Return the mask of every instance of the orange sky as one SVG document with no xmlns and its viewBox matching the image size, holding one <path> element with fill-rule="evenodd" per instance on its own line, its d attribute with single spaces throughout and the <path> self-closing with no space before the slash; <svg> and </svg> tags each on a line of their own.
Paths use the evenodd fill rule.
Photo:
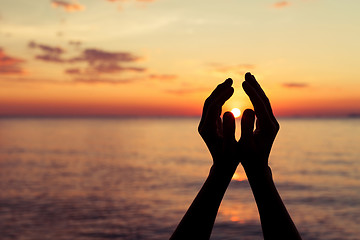
<svg viewBox="0 0 360 240">
<path fill-rule="evenodd" d="M 358 57 L 360 53 L 360 17 L 358 13 L 360 2 L 355 0 L 349 1 L 345 4 L 340 1 L 308 0 L 280 1 L 244 1 L 230 0 L 226 1 L 204 0 L 195 1 L 155 0 L 100 1 L 42 0 L 32 1 L 20 0 L 16 1 L 0 1 L 0 116 L 129 116 L 200 116 L 203 102 L 217 84 L 229 77 L 234 79 L 235 94 L 224 106 L 225 111 L 237 106 L 242 110 L 251 106 L 241 87 L 244 73 L 250 71 L 255 75 L 269 96 L 277 116 L 345 116 L 351 114 L 360 114 L 360 73 L 358 66 Z"/>
</svg>

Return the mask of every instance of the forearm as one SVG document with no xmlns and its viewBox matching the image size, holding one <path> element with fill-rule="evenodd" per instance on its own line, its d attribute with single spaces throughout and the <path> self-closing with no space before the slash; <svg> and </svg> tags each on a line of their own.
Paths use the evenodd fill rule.
<svg viewBox="0 0 360 240">
<path fill-rule="evenodd" d="M 236 169 L 224 170 L 214 166 L 211 167 L 209 175 L 204 184 L 181 221 L 170 239 L 172 240 L 179 239 L 209 239 L 221 201 Z"/>
<path fill-rule="evenodd" d="M 264 238 L 265 240 L 282 239 L 289 239 L 296 240 L 301 238 L 280 196 L 277 190 L 272 177 L 272 173 L 270 167 L 267 167 L 261 171 L 252 171 L 248 169 L 245 170 L 247 174 L 250 185 L 252 189 L 259 212 Z"/>
</svg>

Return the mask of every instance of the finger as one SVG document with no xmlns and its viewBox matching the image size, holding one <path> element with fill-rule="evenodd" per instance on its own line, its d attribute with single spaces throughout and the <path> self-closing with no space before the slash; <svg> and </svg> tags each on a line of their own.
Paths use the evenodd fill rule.
<svg viewBox="0 0 360 240">
<path fill-rule="evenodd" d="M 202 116 L 199 125 L 199 129 L 201 128 L 205 120 L 207 113 L 209 107 L 216 98 L 221 94 L 224 89 L 231 87 L 231 86 L 233 82 L 231 78 L 228 78 L 222 83 L 217 86 L 211 94 L 205 101 L 202 113 Z"/>
<path fill-rule="evenodd" d="M 212 102 L 214 103 L 210 105 L 209 108 L 213 106 L 218 106 L 222 107 L 227 100 L 232 96 L 234 92 L 234 88 L 232 87 L 230 87 L 226 89 Z"/>
<path fill-rule="evenodd" d="M 230 112 L 225 112 L 223 116 L 223 134 L 225 146 L 230 146 L 228 145 L 235 141 L 235 120 L 234 115 Z"/>
<path fill-rule="evenodd" d="M 246 142 L 253 136 L 254 127 L 255 115 L 254 111 L 250 109 L 246 109 L 243 113 L 243 115 L 241 119 L 241 139 Z"/>
<path fill-rule="evenodd" d="M 262 124 L 267 124 L 271 122 L 273 122 L 272 121 L 267 111 L 267 109 L 264 103 L 261 98 L 253 87 L 246 81 L 244 81 L 242 85 L 244 90 L 249 97 L 254 107 L 255 113 L 257 117 Z"/>
<path fill-rule="evenodd" d="M 277 122 L 277 121 L 273 113 L 272 108 L 270 102 L 268 98 L 263 90 L 260 85 L 255 78 L 250 72 L 247 72 L 245 75 L 245 81 L 249 82 L 249 84 L 253 87 L 260 97 L 264 103 L 266 107 L 268 113 L 271 119 L 275 122 Z"/>
<path fill-rule="evenodd" d="M 230 98 L 234 91 L 232 87 L 226 89 L 222 92 L 220 96 L 211 103 L 208 108 L 205 116 L 200 124 L 198 129 L 200 134 L 203 138 L 205 141 L 205 138 L 209 140 L 212 139 L 216 138 L 218 136 L 222 136 L 222 129 L 221 131 L 222 125 L 220 116 L 221 114 L 222 106 L 227 99 Z"/>
<path fill-rule="evenodd" d="M 234 91 L 235 90 L 231 87 L 226 89 L 218 96 L 218 98 L 213 101 L 209 106 L 207 113 L 207 114 L 204 121 L 204 125 L 209 125 L 213 126 L 220 117 L 221 113 L 221 109 L 225 102 L 233 95 Z"/>
<path fill-rule="evenodd" d="M 221 119 L 221 111 L 220 109 L 220 113 L 216 120 L 216 130 L 217 136 L 223 136 L 223 123 Z"/>
</svg>

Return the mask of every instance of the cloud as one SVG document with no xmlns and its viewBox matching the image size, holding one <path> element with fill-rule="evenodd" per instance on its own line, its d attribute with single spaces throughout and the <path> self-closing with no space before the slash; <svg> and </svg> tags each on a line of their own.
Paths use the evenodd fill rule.
<svg viewBox="0 0 360 240">
<path fill-rule="evenodd" d="M 78 56 L 73 57 L 69 58 L 65 58 L 64 55 L 66 53 L 65 49 L 56 46 L 52 46 L 44 44 L 39 44 L 31 40 L 28 45 L 29 48 L 35 49 L 39 49 L 42 53 L 35 56 L 36 59 L 43 61 L 57 63 L 69 63 L 74 64 L 84 62 L 82 63 L 87 63 L 87 67 L 83 69 L 77 68 L 75 67 L 65 70 L 65 73 L 70 74 L 100 74 L 111 73 L 134 72 L 143 72 L 147 70 L 143 67 L 129 66 L 124 66 L 125 64 L 132 63 L 139 61 L 141 58 L 131 53 L 127 52 L 112 52 L 99 49 L 91 48 L 84 49 Z M 70 41 L 69 44 L 77 47 L 78 49 L 82 42 L 77 41 Z"/>
<path fill-rule="evenodd" d="M 283 83 L 282 86 L 286 88 L 306 88 L 310 86 L 306 83 Z"/>
<path fill-rule="evenodd" d="M 140 60 L 140 57 L 134 56 L 133 54 L 126 52 L 110 52 L 98 49 L 90 48 L 84 50 L 81 56 L 73 58 L 73 59 L 69 61 L 85 61 L 92 65 L 101 62 L 134 62 Z"/>
<path fill-rule="evenodd" d="M 81 11 L 85 9 L 86 8 L 82 5 L 75 2 L 70 2 L 62 0 L 52 0 L 52 6 L 55 8 L 63 8 L 65 11 L 70 12 Z"/>
<path fill-rule="evenodd" d="M 183 95 L 195 93 L 207 91 L 209 91 L 209 88 L 201 87 L 197 87 L 195 88 L 188 88 L 172 89 L 166 89 L 165 92 L 168 93 L 178 95 Z"/>
<path fill-rule="evenodd" d="M 165 81 L 171 81 L 177 78 L 177 75 L 169 74 L 151 74 L 147 77 L 150 77 L 148 78 L 152 80 Z"/>
<path fill-rule="evenodd" d="M 127 78 L 105 78 L 100 74 L 91 74 L 91 72 L 87 72 L 82 69 L 78 68 L 70 68 L 65 70 L 66 73 L 70 75 L 74 76 L 74 79 L 71 81 L 75 83 L 98 84 L 102 83 L 109 84 L 124 84 L 142 81 L 157 81 L 164 82 L 171 81 L 177 78 L 177 75 L 167 74 L 151 74 L 146 76 L 142 75 L 138 75 L 133 77 Z"/>
<path fill-rule="evenodd" d="M 5 85 L 9 83 L 14 84 L 29 84 L 29 86 L 32 84 L 43 84 L 62 85 L 66 85 L 83 84 L 87 85 L 104 84 L 112 84 L 116 85 L 127 84 L 144 80 L 143 78 L 109 78 L 85 76 L 79 76 L 74 78 L 70 80 L 59 80 L 48 78 L 43 79 L 23 77 L 23 76 L 16 78 L 15 78 L 8 75 L 7 76 L 1 77 L 0 80 L 0 85 Z"/>
<path fill-rule="evenodd" d="M 118 73 L 127 71 L 136 72 L 144 72 L 146 69 L 142 67 L 126 66 L 122 64 L 129 63 L 133 63 L 139 61 L 141 58 L 132 54 L 128 52 L 111 52 L 98 49 L 89 48 L 82 51 L 80 56 L 69 59 L 69 62 L 75 63 L 76 62 L 85 62 L 88 64 L 88 68 L 83 70 L 79 71 L 79 73 L 99 73 L 97 74 L 106 73 Z M 74 70 L 67 73 L 74 73 Z"/>
<path fill-rule="evenodd" d="M 35 58 L 43 61 L 59 63 L 63 63 L 67 61 L 68 60 L 63 59 L 62 56 L 65 52 L 65 50 L 61 48 L 43 44 L 38 44 L 33 41 L 31 41 L 30 43 L 29 41 L 28 47 L 34 49 L 40 49 L 42 52 L 42 54 L 38 55 L 35 56 Z"/>
<path fill-rule="evenodd" d="M 105 78 L 101 78 L 91 77 L 89 78 L 76 78 L 71 81 L 71 83 L 75 83 L 90 84 L 117 84 L 126 84 L 134 82 L 140 79 L 135 78 L 117 79 Z"/>
<path fill-rule="evenodd" d="M 81 74 L 82 73 L 80 68 L 68 68 L 70 69 L 65 69 L 65 73 L 70 74 Z"/>
<path fill-rule="evenodd" d="M 89 48 L 81 49 L 82 42 L 78 41 L 70 41 L 67 43 L 71 46 L 76 46 L 75 55 L 71 56 L 67 51 L 67 50 L 61 47 L 38 43 L 34 41 L 28 42 L 28 47 L 41 52 L 35 55 L 35 59 L 47 62 L 66 65 L 63 72 L 72 78 L 71 83 L 77 83 L 96 84 L 100 83 L 119 84 L 130 83 L 135 81 L 159 81 L 164 82 L 171 81 L 177 78 L 177 75 L 171 74 L 147 73 L 148 69 L 140 66 L 136 66 L 137 62 L 143 59 L 143 58 L 130 52 L 122 51 L 110 51 L 94 48 Z M 126 79 L 123 77 L 119 79 L 117 74 L 125 74 Z"/>
<path fill-rule="evenodd" d="M 272 7 L 277 8 L 281 8 L 288 7 L 290 4 L 290 2 L 286 1 L 279 1 L 281 2 L 277 2 L 272 5 Z"/>
<path fill-rule="evenodd" d="M 21 64 L 25 62 L 25 60 L 7 55 L 1 47 L 0 50 L 0 74 L 23 74 L 25 73 L 22 67 L 21 68 Z"/>
<path fill-rule="evenodd" d="M 242 76 L 247 72 L 250 70 L 255 68 L 255 65 L 251 64 L 246 64 L 228 65 L 224 65 L 216 63 L 213 63 L 209 65 L 211 67 L 213 72 L 223 74 L 234 74 Z"/>
<path fill-rule="evenodd" d="M 171 81 L 177 78 L 177 75 L 167 74 L 152 74 L 145 76 L 141 75 L 136 77 L 124 78 L 118 79 L 120 78 L 104 78 L 98 75 L 92 75 L 88 72 L 83 72 L 83 70 L 79 68 L 68 68 L 70 69 L 66 69 L 66 73 L 75 77 L 71 82 L 78 83 L 97 84 L 101 83 L 110 84 L 124 84 L 142 81 L 147 81 L 149 80 L 154 81 L 158 81 L 162 82 Z M 183 92 L 189 92 L 187 90 Z"/>
</svg>

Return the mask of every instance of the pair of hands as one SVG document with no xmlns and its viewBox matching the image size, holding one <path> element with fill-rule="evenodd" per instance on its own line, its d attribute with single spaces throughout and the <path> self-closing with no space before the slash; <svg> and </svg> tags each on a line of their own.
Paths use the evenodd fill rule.
<svg viewBox="0 0 360 240">
<path fill-rule="evenodd" d="M 235 119 L 231 112 L 226 112 L 221 121 L 221 112 L 223 104 L 232 96 L 234 90 L 231 86 L 233 82 L 229 79 L 219 85 L 205 101 L 202 117 L 198 129 L 208 148 L 213 158 L 213 165 L 207 179 L 170 239 L 210 239 L 211 232 L 215 221 L 218 210 L 226 190 L 239 163 L 241 162 L 247 175 L 258 208 L 263 231 L 264 239 L 296 239 L 301 240 L 299 233 L 284 205 L 272 179 L 271 171 L 268 165 L 268 159 L 273 142 L 279 129 L 279 125 L 274 116 L 268 99 L 253 75 L 247 73 L 242 86 L 254 106 L 254 111 L 249 109 L 244 111 L 241 121 L 241 136 L 238 142 L 235 138 Z M 255 115 L 256 117 L 256 128 L 254 131 Z"/>
<path fill-rule="evenodd" d="M 249 73 L 245 73 L 245 80 L 242 84 L 243 89 L 250 99 L 254 107 L 254 111 L 250 109 L 246 109 L 243 113 L 241 121 L 241 136 L 238 142 L 235 138 L 235 118 L 231 112 L 224 112 L 223 121 L 221 119 L 222 106 L 232 95 L 234 91 L 232 87 L 233 80 L 229 78 L 219 85 L 216 88 L 206 100 L 203 109 L 201 120 L 199 124 L 198 131 L 205 142 L 213 158 L 213 167 L 220 169 L 229 170 L 230 172 L 235 171 L 240 161 L 247 172 L 252 172 L 263 171 L 268 165 L 268 159 L 273 142 L 279 129 L 279 125 L 273 114 L 269 100 L 253 75 Z M 256 117 L 256 128 L 254 132 L 255 115 Z"/>
</svg>

